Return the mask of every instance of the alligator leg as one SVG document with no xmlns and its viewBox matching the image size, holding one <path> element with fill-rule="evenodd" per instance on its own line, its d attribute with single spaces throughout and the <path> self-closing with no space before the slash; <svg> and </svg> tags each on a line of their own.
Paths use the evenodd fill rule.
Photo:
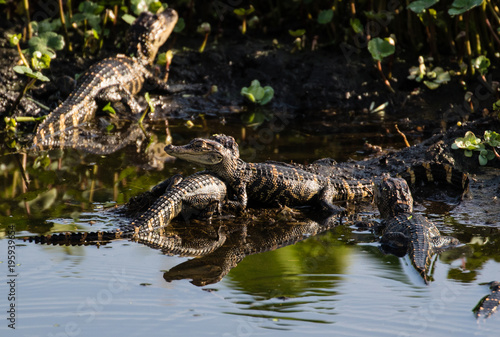
<svg viewBox="0 0 500 337">
<path fill-rule="evenodd" d="M 321 208 L 329 214 L 337 214 L 342 212 L 346 209 L 342 207 L 337 205 L 334 205 L 331 201 L 336 193 L 336 192 L 333 186 L 329 185 L 322 189 L 320 193 L 319 199 Z"/>
<path fill-rule="evenodd" d="M 238 201 L 231 200 L 227 200 L 226 204 L 230 209 L 235 210 L 245 210 L 247 206 L 248 201 L 248 197 L 246 189 L 246 184 L 243 182 L 236 182 L 238 183 L 234 184 L 233 188 L 236 194 L 237 200 Z"/>
<path fill-rule="evenodd" d="M 113 86 L 101 91 L 96 97 L 98 100 L 106 102 L 116 102 L 121 101 L 124 105 L 128 105 L 133 115 L 138 115 L 142 110 L 140 106 L 129 90 L 122 86 Z"/>
</svg>

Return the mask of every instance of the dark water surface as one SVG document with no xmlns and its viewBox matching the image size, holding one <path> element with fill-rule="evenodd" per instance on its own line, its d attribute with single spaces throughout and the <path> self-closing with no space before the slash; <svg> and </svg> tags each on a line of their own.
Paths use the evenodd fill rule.
<svg viewBox="0 0 500 337">
<path fill-rule="evenodd" d="M 125 220 L 106 208 L 121 204 L 174 173 L 189 174 L 200 169 L 186 163 L 168 161 L 161 170 L 146 170 L 131 150 L 104 157 L 84 155 L 76 151 L 66 151 L 57 159 L 52 159 L 48 168 L 30 168 L 28 172 L 37 190 L 23 194 L 21 176 L 13 157 L 0 158 L 0 266 L 2 278 L 0 285 L 0 335 L 5 336 L 275 336 L 312 335 L 329 336 L 498 336 L 500 329 L 500 312 L 485 321 L 477 321 L 471 311 L 480 299 L 489 293 L 488 287 L 479 283 L 500 280 L 500 237 L 497 221 L 482 227 L 471 226 L 471 214 L 455 213 L 452 206 L 436 202 L 425 202 L 417 209 L 432 219 L 441 230 L 460 239 L 464 246 L 445 252 L 435 259 L 432 271 L 432 282 L 426 286 L 407 259 L 382 254 L 371 233 L 358 231 L 351 226 L 340 226 L 292 245 L 272 251 L 248 256 L 220 282 L 199 287 L 186 280 L 165 281 L 162 273 L 191 258 L 164 255 L 159 251 L 134 242 L 116 241 L 103 246 L 45 246 L 15 241 L 15 300 L 8 301 L 10 273 L 7 234 L 12 227 L 18 237 L 65 231 L 89 231 L 115 228 Z M 217 120 L 202 121 L 198 119 L 190 130 L 182 122 L 170 123 L 174 144 L 181 144 L 196 136 L 207 136 L 215 131 L 231 134 L 240 141 L 242 158 L 251 161 L 278 160 L 306 163 L 322 157 L 332 157 L 340 161 L 363 158 L 361 152 L 365 140 L 380 144 L 384 123 L 367 125 L 353 121 L 350 129 L 337 125 L 316 127 L 289 122 L 284 129 L 267 121 L 260 128 L 244 127 L 230 120 L 224 126 Z M 16 315 L 15 330 L 8 328 L 7 311 L 11 303 L 15 304 Z M 158 140 L 164 141 L 164 132 L 157 126 Z M 382 145 L 400 147 L 399 142 Z M 28 158 L 28 167 L 33 167 L 33 159 Z M 28 200 L 29 216 L 23 197 Z"/>
</svg>

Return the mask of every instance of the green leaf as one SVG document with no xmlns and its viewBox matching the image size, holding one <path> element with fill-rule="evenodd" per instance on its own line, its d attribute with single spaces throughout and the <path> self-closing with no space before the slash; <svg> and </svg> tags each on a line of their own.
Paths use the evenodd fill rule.
<svg viewBox="0 0 500 337">
<path fill-rule="evenodd" d="M 7 34 L 8 39 L 11 46 L 14 47 L 18 45 L 21 39 L 22 35 L 23 34 Z"/>
<path fill-rule="evenodd" d="M 136 20 L 136 17 L 133 16 L 129 14 L 125 14 L 122 16 L 122 20 L 123 20 L 130 25 Z"/>
<path fill-rule="evenodd" d="M 488 130 L 487 129 L 484 133 L 484 137 L 485 143 L 493 147 L 500 147 L 500 134 L 499 134 L 496 132 Z"/>
<path fill-rule="evenodd" d="M 362 25 L 360 20 L 356 18 L 351 18 L 350 21 L 350 25 L 353 30 L 356 34 L 358 34 L 362 33 L 364 29 L 363 25 Z"/>
<path fill-rule="evenodd" d="M 448 71 L 444 71 L 442 68 L 438 67 L 437 67 L 433 70 L 436 75 L 436 79 L 434 81 L 435 83 L 439 83 L 440 84 L 449 82 L 451 79 L 451 77 Z"/>
<path fill-rule="evenodd" d="M 183 18 L 179 18 L 177 22 L 175 27 L 174 28 L 174 32 L 176 32 L 177 33 L 182 31 L 185 27 L 185 22 Z"/>
<path fill-rule="evenodd" d="M 62 25 L 59 19 L 52 20 L 50 19 L 46 19 L 44 20 L 39 22 L 33 21 L 31 23 L 33 31 L 39 33 L 37 34 L 41 34 L 47 32 L 54 32 L 58 30 L 61 26 Z"/>
<path fill-rule="evenodd" d="M 332 9 L 329 9 L 325 10 L 321 10 L 318 15 L 318 19 L 317 20 L 319 24 L 327 24 L 331 22 L 333 18 L 333 14 L 334 14 Z"/>
<path fill-rule="evenodd" d="M 264 95 L 261 100 L 260 104 L 263 105 L 265 105 L 271 101 L 271 100 L 274 96 L 274 90 L 273 88 L 269 86 L 265 86 L 264 89 Z"/>
<path fill-rule="evenodd" d="M 495 102 L 494 102 L 492 107 L 494 111 L 499 111 L 500 109 L 500 100 L 499 100 Z"/>
<path fill-rule="evenodd" d="M 464 153 L 466 157 L 472 157 L 473 152 L 469 150 L 465 150 Z"/>
<path fill-rule="evenodd" d="M 31 78 L 34 78 L 43 81 L 49 81 L 51 80 L 38 71 L 34 72 L 29 68 L 25 66 L 16 66 L 12 69 L 16 72 L 20 74 L 23 74 Z"/>
<path fill-rule="evenodd" d="M 438 0 L 417 0 L 419 1 L 414 1 L 407 6 L 407 8 L 416 13 L 421 13 L 426 9 L 432 6 L 438 2 L 440 1 Z"/>
<path fill-rule="evenodd" d="M 440 83 L 437 83 L 433 81 L 429 81 L 425 80 L 423 82 L 429 89 L 433 90 L 437 89 L 440 85 Z"/>
<path fill-rule="evenodd" d="M 80 3 L 78 7 L 78 8 L 81 13 L 88 14 L 95 14 L 95 15 L 99 14 L 103 11 L 105 7 L 91 1 L 85 1 L 81 3 Z"/>
<path fill-rule="evenodd" d="M 164 9 L 165 8 L 163 4 L 159 1 L 154 1 L 149 4 L 148 10 L 153 13 L 157 13 L 160 9 Z"/>
<path fill-rule="evenodd" d="M 299 37 L 303 36 L 306 32 L 306 30 L 304 29 L 298 29 L 294 31 L 292 30 L 290 30 L 288 31 L 291 36 L 294 37 Z"/>
<path fill-rule="evenodd" d="M 482 4 L 483 0 L 455 0 L 448 11 L 448 14 L 452 16 L 459 15 L 460 15 L 472 9 L 473 8 Z"/>
<path fill-rule="evenodd" d="M 261 105 L 264 105 L 270 102 L 274 95 L 274 90 L 269 85 L 263 88 L 258 80 L 253 80 L 250 87 L 242 87 L 240 94 L 246 98 L 253 103 L 257 103 Z"/>
<path fill-rule="evenodd" d="M 487 72 L 487 70 L 491 63 L 489 59 L 486 56 L 482 55 L 475 59 L 473 63 L 474 67 L 474 68 L 478 69 L 481 75 L 485 75 Z"/>
<path fill-rule="evenodd" d="M 49 55 L 40 53 L 41 52 L 34 52 L 36 53 L 32 56 L 31 61 L 33 68 L 37 70 L 42 69 L 48 69 L 50 66 L 51 59 Z"/>
<path fill-rule="evenodd" d="M 155 107 L 152 101 L 151 101 L 149 92 L 146 92 L 144 96 L 147 102 L 150 109 L 150 112 L 153 113 L 155 112 Z"/>
<path fill-rule="evenodd" d="M 53 58 L 55 57 L 55 50 L 59 50 L 63 49 L 64 45 L 64 38 L 60 35 L 54 32 L 46 32 L 37 37 L 36 36 L 29 40 L 28 44 L 29 46 L 29 51 L 31 55 L 38 51 L 43 54 L 46 54 Z"/>
<path fill-rule="evenodd" d="M 371 39 L 368 43 L 368 50 L 369 50 L 371 54 L 373 59 L 377 61 L 382 61 L 382 59 L 395 53 L 395 46 L 390 43 L 389 41 L 381 39 L 382 38 L 373 38 L 375 39 Z"/>
<path fill-rule="evenodd" d="M 239 16 L 246 16 L 254 12 L 255 9 L 254 8 L 251 4 L 249 8 L 250 9 L 240 8 L 234 9 L 234 13 Z"/>
<path fill-rule="evenodd" d="M 107 105 L 102 108 L 102 111 L 107 112 L 112 115 L 116 115 L 116 113 L 115 109 L 111 106 L 111 102 L 108 102 Z"/>
<path fill-rule="evenodd" d="M 479 164 L 482 166 L 486 165 L 488 161 L 489 160 L 485 157 L 487 156 L 484 156 L 481 154 L 478 156 Z"/>
</svg>

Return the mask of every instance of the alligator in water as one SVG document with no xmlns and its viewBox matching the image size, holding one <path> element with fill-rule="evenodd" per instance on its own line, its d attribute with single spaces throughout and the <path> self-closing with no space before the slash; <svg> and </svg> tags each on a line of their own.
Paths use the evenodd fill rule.
<svg viewBox="0 0 500 337">
<path fill-rule="evenodd" d="M 491 293 L 480 300 L 480 301 L 473 310 L 475 312 L 476 318 L 484 318 L 484 319 L 488 318 L 497 310 L 500 305 L 500 282 L 495 281 L 487 283 L 491 289 Z"/>
<path fill-rule="evenodd" d="M 154 15 L 144 11 L 131 26 L 128 32 L 129 47 L 127 52 L 131 57 L 119 54 L 113 57 L 107 58 L 93 65 L 80 79 L 78 88 L 70 94 L 68 98 L 52 112 L 48 116 L 39 126 L 35 135 L 31 149 L 40 151 L 60 147 L 64 147 L 69 144 L 73 144 L 92 153 L 102 154 L 101 149 L 92 142 L 82 142 L 79 136 L 78 128 L 93 117 L 97 108 L 98 101 L 109 102 L 115 102 L 120 101 L 129 107 L 133 114 L 139 114 L 141 109 L 139 105 L 133 96 L 141 90 L 145 81 L 154 82 L 155 86 L 167 90 L 168 86 L 163 82 L 157 79 L 149 69 L 153 62 L 159 49 L 165 42 L 171 33 L 178 19 L 177 11 L 171 9 L 166 9 L 162 12 Z"/>
<path fill-rule="evenodd" d="M 413 212 L 413 198 L 408 185 L 404 179 L 400 178 L 385 178 L 376 184 L 375 193 L 375 202 L 379 210 L 382 220 L 382 233 L 381 242 L 382 246 L 386 251 L 394 253 L 399 256 L 406 254 L 408 252 L 411 262 L 427 283 L 427 271 L 432 255 L 446 248 L 459 244 L 458 239 L 447 236 L 442 236 L 436 226 L 425 217 L 419 214 Z"/>
<path fill-rule="evenodd" d="M 300 168 L 291 164 L 271 163 L 247 163 L 240 159 L 238 146 L 233 137 L 222 135 L 215 135 L 207 139 L 196 138 L 186 145 L 182 146 L 167 145 L 164 150 L 172 156 L 205 166 L 207 170 L 214 173 L 234 189 L 238 201 L 230 201 L 230 205 L 236 208 L 246 209 L 248 201 L 271 206 L 293 206 L 318 204 L 330 214 L 337 214 L 341 208 L 332 204 L 333 201 L 346 201 L 371 196 L 373 191 L 373 185 L 371 181 L 348 180 L 324 175 Z"/>
<path fill-rule="evenodd" d="M 184 178 L 179 175 L 174 176 L 154 187 L 150 193 L 153 197 L 149 199 L 152 204 L 147 210 L 139 215 L 129 224 L 115 231 L 104 232 L 70 233 L 31 237 L 27 240 L 38 243 L 55 244 L 66 244 L 76 242 L 82 244 L 97 241 L 106 241 L 123 238 L 130 238 L 137 239 L 140 234 L 147 233 L 162 229 L 169 225 L 172 219 L 180 214 L 186 221 L 195 216 L 210 219 L 214 212 L 219 211 L 226 199 L 226 184 L 213 174 L 205 172 L 200 172 Z M 145 197 L 143 201 L 148 202 Z"/>
</svg>

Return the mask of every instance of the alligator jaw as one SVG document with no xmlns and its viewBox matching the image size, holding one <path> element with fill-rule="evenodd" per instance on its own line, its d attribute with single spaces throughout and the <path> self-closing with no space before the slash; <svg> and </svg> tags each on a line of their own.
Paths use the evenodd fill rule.
<svg viewBox="0 0 500 337">
<path fill-rule="evenodd" d="M 167 145 L 164 149 L 166 153 L 172 156 L 185 160 L 189 162 L 198 164 L 203 165 L 212 165 L 220 163 L 223 159 L 223 155 L 220 153 L 211 149 L 195 149 L 191 148 L 191 144 L 181 146 Z"/>
</svg>

